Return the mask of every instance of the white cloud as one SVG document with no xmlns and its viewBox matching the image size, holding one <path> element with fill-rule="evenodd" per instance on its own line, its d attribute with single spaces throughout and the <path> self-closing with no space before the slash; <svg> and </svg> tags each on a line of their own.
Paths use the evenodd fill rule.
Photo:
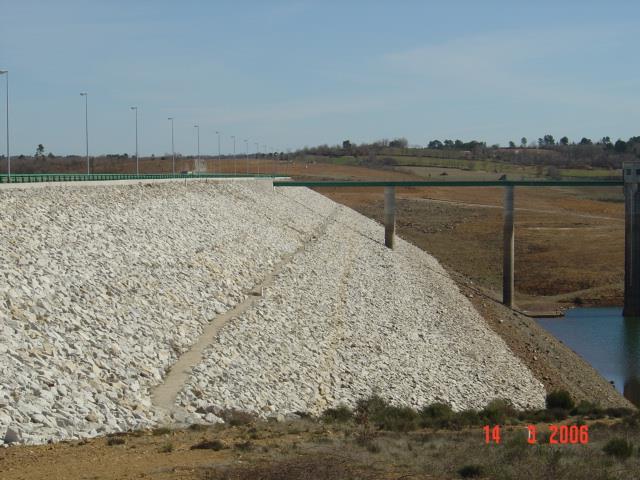
<svg viewBox="0 0 640 480">
<path fill-rule="evenodd" d="M 608 81 L 591 81 L 590 75 L 602 74 L 597 55 L 615 55 L 621 53 L 617 49 L 624 44 L 625 31 L 619 27 L 615 30 L 607 27 L 586 27 L 580 28 L 558 28 L 535 31 L 510 30 L 481 35 L 463 36 L 452 40 L 383 55 L 381 59 L 381 68 L 396 72 L 401 81 L 422 82 L 433 92 L 434 87 L 451 96 L 480 95 L 487 97 L 513 98 L 570 105 L 590 106 L 609 110 L 629 112 L 637 110 L 640 104 L 626 95 L 622 98 L 614 89 L 608 88 Z M 596 50 L 587 52 L 585 45 L 597 45 Z M 611 74 L 610 81 L 616 81 L 615 76 Z"/>
</svg>

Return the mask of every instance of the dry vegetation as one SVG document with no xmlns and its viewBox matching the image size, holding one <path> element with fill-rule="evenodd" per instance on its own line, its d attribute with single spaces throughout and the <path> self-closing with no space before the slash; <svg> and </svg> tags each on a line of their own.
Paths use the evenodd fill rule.
<svg viewBox="0 0 640 480">
<path fill-rule="evenodd" d="M 340 408 L 327 411 L 321 419 L 303 418 L 280 423 L 259 421 L 246 415 L 236 425 L 194 426 L 183 430 L 159 429 L 152 431 L 113 435 L 109 437 L 33 447 L 16 447 L 0 450 L 0 476 L 4 479 L 78 479 L 82 478 L 123 479 L 135 478 L 220 480 L 357 479 L 444 479 L 467 478 L 528 479 L 532 478 L 603 479 L 627 478 L 640 468 L 640 416 L 624 409 L 599 410 L 589 403 L 571 407 L 561 395 L 548 410 L 533 412 L 516 412 L 504 401 L 494 401 L 482 411 L 454 413 L 444 405 L 436 404 L 417 412 L 409 409 L 389 406 L 375 397 L 361 403 L 356 411 Z M 549 445 L 547 423 L 589 425 L 589 443 L 585 445 Z M 501 444 L 486 445 L 482 428 L 484 424 L 503 424 Z M 540 433 L 536 446 L 527 442 L 527 424 L 536 424 Z"/>
<path fill-rule="evenodd" d="M 68 157 L 38 157 L 12 158 L 12 174 L 47 173 L 69 173 L 84 174 L 87 170 L 85 157 L 75 156 Z M 204 168 L 209 172 L 222 173 L 261 173 L 272 172 L 276 169 L 274 161 L 270 158 L 257 158 L 251 157 L 248 162 L 243 156 L 239 156 L 235 159 L 223 157 L 220 161 L 215 157 L 203 157 Z M 91 173 L 103 173 L 136 174 L 136 162 L 135 157 L 114 155 L 112 156 L 90 157 L 90 167 Z M 171 154 L 163 156 L 153 157 L 140 157 L 139 162 L 140 173 L 171 173 L 173 169 L 173 160 Z M 175 163 L 176 172 L 194 170 L 195 161 L 194 157 L 177 156 Z M 0 162 L 0 172 L 7 172 L 6 159 L 2 158 Z M 285 162 L 280 162 L 280 168 L 284 170 Z"/>
</svg>

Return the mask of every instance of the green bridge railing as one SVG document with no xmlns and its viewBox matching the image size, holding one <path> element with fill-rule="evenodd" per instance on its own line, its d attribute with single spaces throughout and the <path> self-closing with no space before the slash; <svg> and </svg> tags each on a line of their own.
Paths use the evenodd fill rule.
<svg viewBox="0 0 640 480">
<path fill-rule="evenodd" d="M 197 173 L 189 174 L 185 173 L 177 174 L 115 174 L 111 173 L 89 174 L 48 173 L 46 174 L 11 174 L 10 176 L 6 174 L 0 174 L 0 183 L 30 183 L 53 182 L 80 181 L 99 181 L 122 180 L 135 180 L 189 178 L 236 178 L 240 177 L 259 178 L 273 178 L 274 175 L 266 174 L 227 174 Z"/>
<path fill-rule="evenodd" d="M 491 181 L 292 181 L 280 180 L 272 182 L 274 186 L 283 187 L 506 187 L 510 186 L 535 187 L 539 186 L 548 187 L 558 186 L 569 187 L 608 187 L 623 186 L 623 179 L 618 180 L 581 180 L 577 181 L 559 180 L 525 180 L 515 181 L 507 180 L 503 181 L 499 180 Z"/>
</svg>

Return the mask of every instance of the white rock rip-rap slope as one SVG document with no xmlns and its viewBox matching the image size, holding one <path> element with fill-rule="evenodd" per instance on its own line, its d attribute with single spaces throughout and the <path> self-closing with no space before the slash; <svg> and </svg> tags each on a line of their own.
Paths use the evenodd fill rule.
<svg viewBox="0 0 640 480">
<path fill-rule="evenodd" d="M 226 324 L 179 396 L 177 404 L 196 414 L 227 407 L 251 410 L 265 416 L 302 410 L 315 412 L 339 403 L 353 404 L 356 399 L 375 392 L 395 402 L 417 406 L 439 399 L 459 408 L 478 407 L 495 397 L 508 397 L 518 406 L 542 406 L 544 389 L 487 326 L 433 258 L 402 240 L 394 253 L 380 245 L 381 226 L 306 189 L 273 190 L 266 182 L 217 183 L 179 182 L 150 185 L 104 186 L 58 186 L 0 191 L 0 442 L 38 443 L 156 425 L 166 421 L 166 416 L 151 405 L 149 389 L 161 382 L 166 371 L 196 339 L 205 324 L 240 301 L 287 254 L 293 253 L 314 231 L 317 237 L 292 259 L 255 307 Z"/>
<path fill-rule="evenodd" d="M 376 394 L 395 404 L 419 407 L 438 401 L 450 404 L 454 409 L 481 408 L 494 398 L 507 398 L 520 408 L 543 407 L 545 391 L 542 385 L 489 327 L 435 259 L 411 244 L 398 239 L 396 249 L 392 251 L 383 246 L 383 231 L 380 225 L 350 209 L 337 205 L 316 193 L 307 192 L 307 204 L 324 212 L 328 204 L 335 208 L 324 231 L 290 262 L 256 307 L 225 326 L 179 396 L 177 406 L 202 414 L 230 408 L 250 411 L 264 417 L 284 415 L 298 411 L 318 414 L 324 409 L 342 404 L 353 407 L 357 400 Z"/>
</svg>

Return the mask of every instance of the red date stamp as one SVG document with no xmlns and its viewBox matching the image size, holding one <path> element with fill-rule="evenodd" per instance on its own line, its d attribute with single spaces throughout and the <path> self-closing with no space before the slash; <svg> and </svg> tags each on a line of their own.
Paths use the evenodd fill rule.
<svg viewBox="0 0 640 480">
<path fill-rule="evenodd" d="M 588 444 L 589 440 L 589 436 L 588 425 L 552 425 L 549 426 L 548 444 L 562 445 L 581 444 Z M 492 426 L 486 425 L 483 428 L 485 440 L 485 444 L 500 444 L 502 440 L 501 426 L 497 425 Z M 539 444 L 538 437 L 538 431 L 536 425 L 527 425 L 527 442 L 532 445 Z"/>
</svg>

